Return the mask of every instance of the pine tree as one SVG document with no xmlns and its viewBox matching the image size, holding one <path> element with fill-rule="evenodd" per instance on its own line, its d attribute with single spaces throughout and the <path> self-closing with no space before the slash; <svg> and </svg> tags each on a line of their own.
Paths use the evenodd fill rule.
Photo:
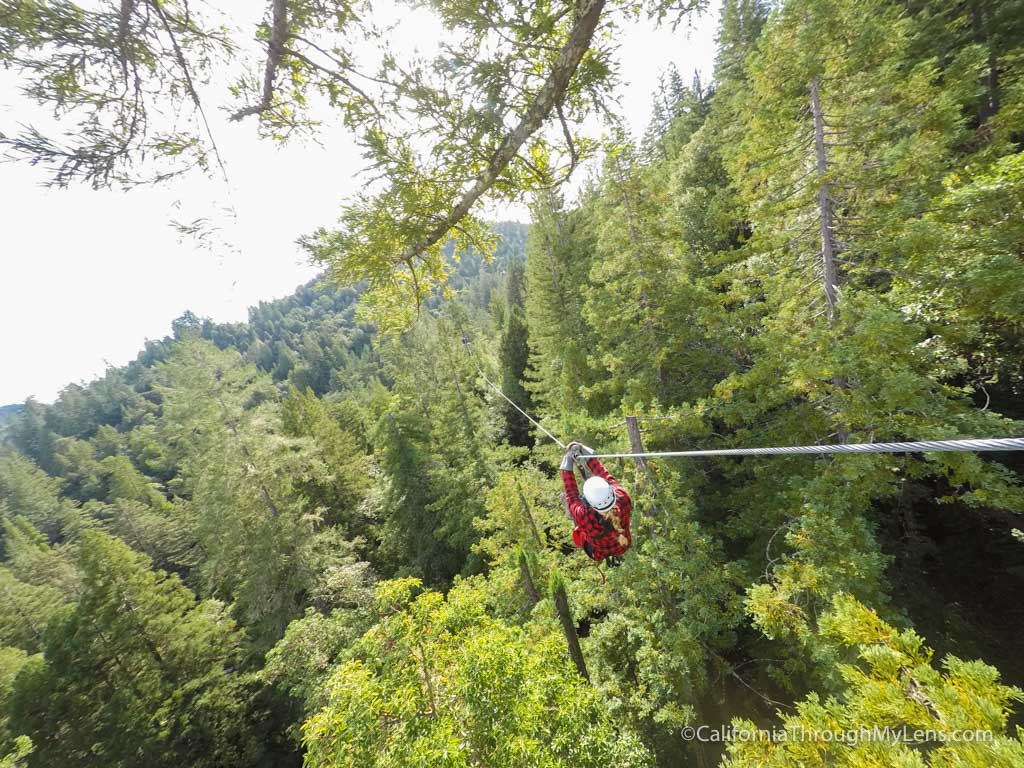
<svg viewBox="0 0 1024 768">
<path fill-rule="evenodd" d="M 945 193 L 934 202 L 928 214 L 913 228 L 906 239 L 909 255 L 906 272 L 893 279 L 893 301 L 910 308 L 913 320 L 926 323 L 934 335 L 931 344 L 944 347 L 939 359 L 969 361 L 969 367 L 944 366 L 943 374 L 974 389 L 977 403 L 1016 419 L 1024 417 L 1020 404 L 1024 388 L 1021 348 L 1021 311 L 1024 306 L 1022 263 L 1016 255 L 1024 243 L 1024 229 L 1021 225 L 1024 206 L 1024 156 L 1017 152 L 989 164 L 982 163 L 947 178 Z M 949 274 L 957 274 L 957 280 L 949 281 Z"/>
<path fill-rule="evenodd" d="M 568 413 L 582 409 L 603 410 L 604 402 L 585 393 L 585 388 L 599 378 L 589 359 L 594 335 L 582 315 L 588 284 L 593 238 L 588 222 L 583 213 L 563 211 L 561 202 L 554 194 L 539 195 L 533 206 L 534 223 L 528 236 L 526 269 L 527 285 L 526 317 L 529 330 L 530 366 L 526 387 L 538 407 L 553 414 Z"/>
<path fill-rule="evenodd" d="M 73 538 L 83 528 L 91 524 L 78 506 L 61 497 L 62 484 L 59 480 L 48 475 L 31 461 L 15 451 L 0 449 L 0 502 L 4 503 L 10 513 L 25 518 L 52 541 L 63 541 Z"/>
<path fill-rule="evenodd" d="M 358 425 L 342 424 L 330 413 L 327 405 L 310 390 L 302 391 L 292 387 L 282 406 L 282 421 L 285 431 L 292 436 L 311 439 L 324 464 L 330 468 L 331 475 L 326 479 L 313 478 L 301 489 L 311 503 L 322 510 L 324 521 L 331 525 L 342 525 L 351 537 L 368 535 L 369 521 L 364 518 L 361 506 L 367 492 L 369 461 L 353 431 Z"/>
<path fill-rule="evenodd" d="M 506 308 L 507 317 L 501 337 L 498 354 L 501 374 L 500 385 L 503 392 L 514 402 L 529 413 L 534 406 L 523 383 L 528 363 L 529 350 L 528 331 L 525 316 L 525 263 L 516 259 L 509 266 L 506 285 Z M 530 447 L 533 443 L 531 436 L 532 424 L 516 409 L 505 402 L 504 411 L 506 437 L 511 445 Z"/>
<path fill-rule="evenodd" d="M 202 553 L 193 528 L 194 524 L 188 504 L 179 500 L 168 508 L 151 506 L 141 502 L 122 499 L 115 499 L 104 512 L 107 519 L 107 530 L 136 550 L 148 556 L 153 562 L 155 567 L 184 576 L 199 564 Z"/>
<path fill-rule="evenodd" d="M 52 471 L 56 468 L 55 457 L 57 436 L 47 424 L 45 407 L 30 397 L 25 403 L 23 412 L 6 428 L 6 433 L 13 445 L 24 455 L 34 461 L 46 471 Z"/>
<path fill-rule="evenodd" d="M 6 568 L 0 567 L 0 642 L 0 646 L 13 646 L 31 653 L 37 653 L 43 649 L 45 631 L 50 620 L 66 606 L 69 597 L 54 586 L 28 584 L 19 580 Z"/>
<path fill-rule="evenodd" d="M 13 684 L 18 672 L 28 660 L 28 654 L 17 648 L 6 646 L 0 648 L 0 712 L 6 713 L 8 698 L 12 689 Z M 0 744 L 5 744 L 7 740 L 7 735 L 4 731 L 6 724 L 6 714 L 0 717 Z"/>
<path fill-rule="evenodd" d="M 51 766 L 82 765 L 101 755 L 105 766 L 151 765 L 249 766 L 260 756 L 252 702 L 254 680 L 238 671 L 242 658 L 242 636 L 217 602 L 201 602 L 173 576 L 150 570 L 150 561 L 115 539 L 92 531 L 83 536 L 80 557 L 84 591 L 76 608 L 46 631 L 45 657 L 32 660 L 17 678 L 11 698 L 11 729 L 29 735 L 35 748 L 32 763 Z"/>
<path fill-rule="evenodd" d="M 421 446 L 427 440 L 428 434 L 422 418 L 410 413 L 386 413 L 378 427 L 375 441 L 382 453 L 380 463 L 386 475 L 384 507 L 387 512 L 382 529 L 382 553 L 389 561 L 385 572 L 394 572 L 405 562 L 429 583 L 444 583 L 462 568 L 462 557 L 444 538 L 435 536 L 434 532 L 439 526 L 435 503 L 436 499 L 430 484 L 428 456 Z"/>
<path fill-rule="evenodd" d="M 304 556 L 321 514 L 300 489 L 301 483 L 326 483 L 331 473 L 308 439 L 285 436 L 277 409 L 272 381 L 243 362 L 236 351 L 219 351 L 211 343 L 187 338 L 159 368 L 164 417 L 163 437 L 176 451 L 182 472 L 176 483 L 177 493 L 187 495 L 193 533 L 204 554 L 197 583 L 201 594 L 231 601 L 236 618 L 249 629 L 256 643 L 269 648 L 283 633 L 289 621 L 301 615 L 301 600 L 316 578 Z"/>
<path fill-rule="evenodd" d="M 97 455 L 97 447 L 92 440 L 83 440 L 75 438 L 64 438 L 59 441 L 55 461 L 56 473 L 64 482 L 63 495 L 82 502 L 94 499 L 102 499 L 105 495 L 104 473 Z"/>
<path fill-rule="evenodd" d="M 681 255 L 663 229 L 668 220 L 660 214 L 670 202 L 661 168 L 645 168 L 637 163 L 633 148 L 622 144 L 610 150 L 605 164 L 601 196 L 595 199 L 591 215 L 596 225 L 595 258 L 589 281 L 594 286 L 614 285 L 614 290 L 589 290 L 584 315 L 595 332 L 594 356 L 607 370 L 607 380 L 595 387 L 629 411 L 677 405 L 706 391 L 705 374 L 722 368 L 715 349 L 706 344 L 701 328 L 701 310 L 711 302 L 706 292 L 688 278 Z"/>
<path fill-rule="evenodd" d="M 721 84 L 731 84 L 745 79 L 745 68 L 747 57 L 752 53 L 769 14 L 769 4 L 764 0 L 724 0 L 722 7 L 717 36 L 717 48 L 715 66 L 715 80 Z"/>
<path fill-rule="evenodd" d="M 70 598 L 77 593 L 79 581 L 77 573 L 66 546 L 60 548 L 52 547 L 44 536 L 25 517 L 10 516 L 1 518 L 3 534 L 3 563 L 19 581 L 32 585 L 53 587 Z"/>
</svg>

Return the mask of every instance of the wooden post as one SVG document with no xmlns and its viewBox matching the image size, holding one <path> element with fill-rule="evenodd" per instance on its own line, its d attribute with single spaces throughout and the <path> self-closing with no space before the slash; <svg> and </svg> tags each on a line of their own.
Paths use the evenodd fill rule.
<svg viewBox="0 0 1024 768">
<path fill-rule="evenodd" d="M 644 448 L 636 416 L 626 416 L 625 420 L 632 452 L 636 454 L 644 453 Z M 644 457 L 637 456 L 635 459 L 637 466 L 643 475 L 646 481 L 644 488 L 650 487 L 653 495 L 655 486 L 653 474 Z M 649 535 L 651 532 L 653 517 L 659 513 L 657 507 L 652 498 L 651 505 L 651 514 L 646 516 L 647 523 L 646 527 Z"/>
<path fill-rule="evenodd" d="M 572 660 L 581 676 L 589 682 L 590 680 L 574 623 L 570 611 L 564 582 L 558 571 L 552 571 L 550 581 L 550 590 L 557 614 L 560 620 L 567 643 L 569 653 Z"/>
</svg>

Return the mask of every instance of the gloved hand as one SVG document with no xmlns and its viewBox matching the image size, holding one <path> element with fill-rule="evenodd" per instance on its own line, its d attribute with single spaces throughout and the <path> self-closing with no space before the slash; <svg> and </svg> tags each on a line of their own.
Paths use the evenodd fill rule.
<svg viewBox="0 0 1024 768">
<path fill-rule="evenodd" d="M 568 471 L 572 471 L 576 459 L 580 454 L 582 444 L 577 441 L 571 441 L 566 447 L 560 469 Z"/>
<path fill-rule="evenodd" d="M 591 448 L 582 444 L 583 443 L 575 442 L 578 447 L 578 455 L 590 455 L 594 454 L 594 450 Z"/>
</svg>

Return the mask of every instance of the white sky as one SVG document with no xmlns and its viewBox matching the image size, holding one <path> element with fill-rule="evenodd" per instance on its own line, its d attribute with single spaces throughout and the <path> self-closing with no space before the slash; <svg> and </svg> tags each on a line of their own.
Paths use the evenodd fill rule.
<svg viewBox="0 0 1024 768">
<path fill-rule="evenodd" d="M 187 309 L 220 322 L 246 320 L 249 305 L 286 295 L 317 274 L 294 241 L 317 226 L 334 224 L 340 202 L 358 191 L 361 160 L 341 130 L 322 137 L 323 146 L 293 144 L 281 148 L 256 138 L 255 122 L 231 123 L 212 113 L 212 130 L 227 164 L 231 189 L 221 180 L 190 176 L 161 188 L 142 188 L 129 192 L 95 191 L 83 186 L 51 191 L 40 186 L 45 172 L 24 164 L 2 165 L 0 191 L 0 355 L 0 404 L 22 401 L 31 395 L 47 403 L 70 381 L 88 381 L 101 374 L 107 365 L 122 365 L 135 357 L 145 340 L 167 336 L 171 321 Z M 696 21 L 694 30 L 652 29 L 647 22 L 629 26 L 621 40 L 622 110 L 635 133 L 642 132 L 649 118 L 651 94 L 665 65 L 674 61 L 687 83 L 694 69 L 711 76 L 717 11 Z M 233 221 L 222 217 L 224 246 L 206 250 L 179 238 L 168 221 L 209 216 L 229 200 L 237 215 Z M 0 131 L 12 133 L 18 123 L 35 117 L 14 92 L 10 75 L 0 79 Z M 222 0 L 218 5 L 238 6 L 237 21 L 251 14 L 250 30 L 263 4 Z"/>
</svg>

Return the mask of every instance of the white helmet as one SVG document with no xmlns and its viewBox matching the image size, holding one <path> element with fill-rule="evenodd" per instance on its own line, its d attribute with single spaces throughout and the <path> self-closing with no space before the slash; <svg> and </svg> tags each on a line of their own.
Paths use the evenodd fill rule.
<svg viewBox="0 0 1024 768">
<path fill-rule="evenodd" d="M 605 479 L 597 476 L 592 476 L 585 481 L 583 487 L 583 493 L 584 497 L 589 504 L 599 512 L 606 512 L 615 504 L 615 497 L 614 490 Z"/>
</svg>

